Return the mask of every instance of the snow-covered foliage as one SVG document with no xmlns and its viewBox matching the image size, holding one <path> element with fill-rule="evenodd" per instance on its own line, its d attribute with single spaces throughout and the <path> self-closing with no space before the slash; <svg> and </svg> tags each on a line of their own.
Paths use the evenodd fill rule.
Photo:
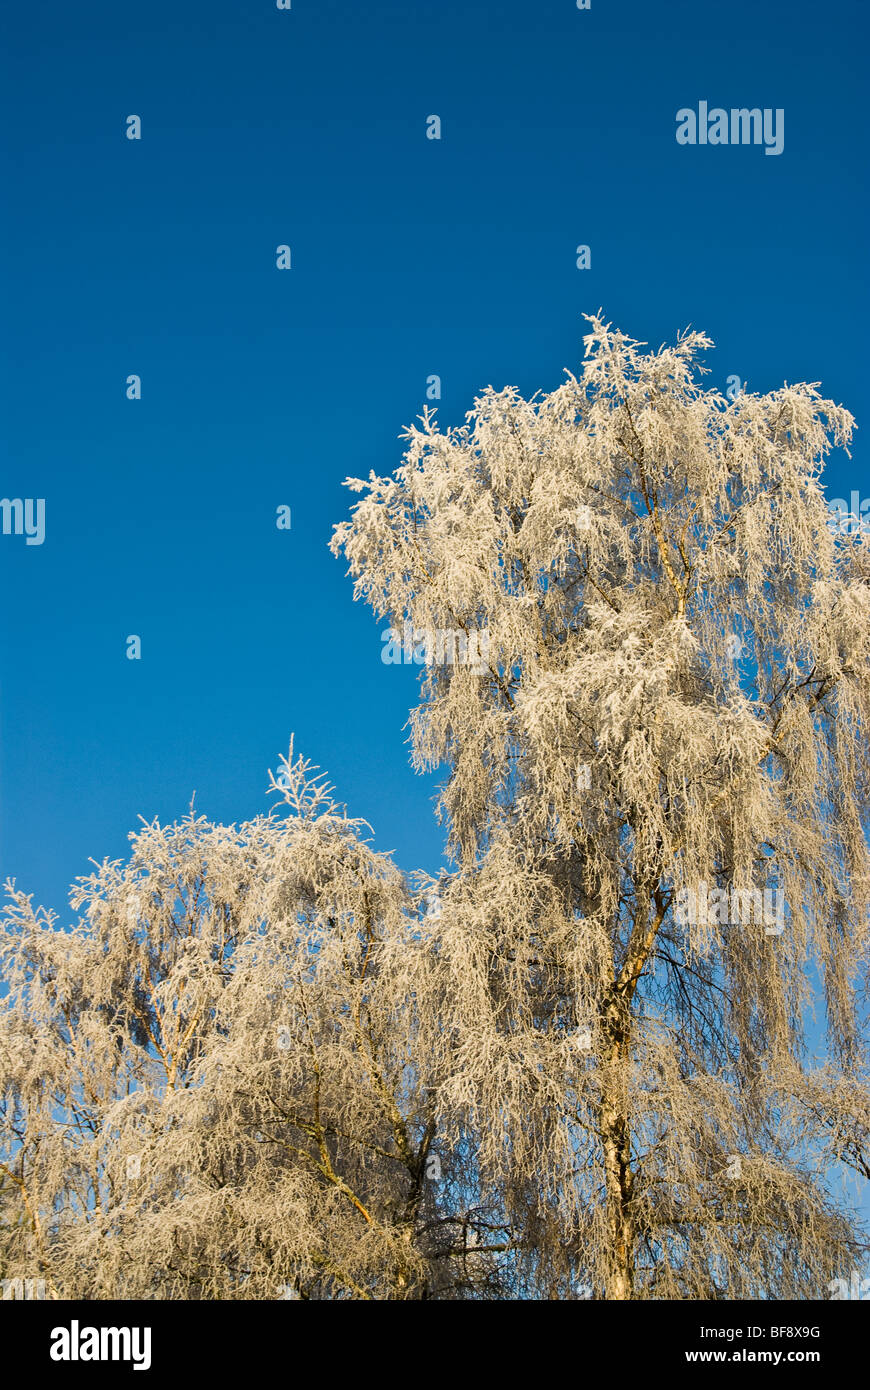
<svg viewBox="0 0 870 1390">
<path fill-rule="evenodd" d="M 400 1298 L 472 1283 L 450 1252 L 463 1249 L 462 1228 L 442 1220 L 441 1201 L 461 1180 L 462 1160 L 434 1154 L 436 1076 L 420 1034 L 420 1004 L 437 1013 L 420 904 L 392 863 L 371 850 L 303 760 L 291 752 L 273 785 L 283 809 L 237 827 L 212 824 L 192 812 L 177 825 L 147 824 L 133 837 L 130 863 L 106 862 L 76 885 L 71 899 L 81 919 L 67 932 L 12 887 L 1 961 L 8 990 L 0 1008 L 0 1171 L 6 1179 L 0 1245 L 4 1276 L 45 1277 L 54 1296 L 94 1298 Z"/>
<path fill-rule="evenodd" d="M 711 343 L 694 331 L 652 353 L 593 317 L 582 372 L 550 394 L 526 400 L 514 389 L 484 391 L 462 427 L 441 433 L 431 415 L 408 431 L 405 463 L 392 477 L 347 481 L 363 497 L 332 543 L 348 557 L 358 593 L 391 622 L 488 630 L 489 673 L 430 668 L 411 725 L 417 767 L 448 766 L 441 802 L 458 871 L 443 897 L 439 934 L 456 983 L 444 1035 L 455 1058 L 446 1091 L 474 1115 L 485 1161 L 496 1166 L 539 1282 L 570 1296 L 583 1281 L 610 1297 L 820 1297 L 834 1269 L 855 1265 L 854 1237 L 827 1188 L 832 1152 L 849 1159 L 866 1139 L 868 1114 L 854 985 L 867 944 L 867 742 L 870 659 L 870 547 L 833 536 L 819 474 L 830 448 L 849 444 L 852 417 L 806 384 L 730 400 L 701 387 L 698 354 Z M 775 889 L 786 901 L 783 930 L 769 935 L 764 922 L 679 921 L 675 899 L 706 884 L 732 894 Z M 808 1062 L 804 1045 L 815 970 L 827 1010 L 828 1057 Z"/>
<path fill-rule="evenodd" d="M 104 862 L 72 892 L 78 921 L 67 931 L 12 885 L 0 943 L 0 1277 L 44 1278 L 54 1296 L 185 1298 L 818 1298 L 862 1262 L 864 1248 L 837 1175 L 867 1171 L 868 1102 L 859 987 L 866 960 L 870 555 L 866 538 L 832 534 L 819 475 L 830 448 L 849 444 L 852 417 L 806 384 L 729 401 L 699 384 L 700 333 L 652 353 L 593 318 L 582 373 L 529 402 L 513 389 L 483 392 L 463 427 L 442 433 L 431 415 L 408 431 L 405 463 L 392 477 L 350 482 L 362 497 L 335 536 L 363 597 L 397 629 L 486 633 L 486 666 L 434 662 L 422 668 L 422 699 L 411 720 L 415 765 L 447 768 L 440 801 L 453 872 L 407 880 L 292 751 L 271 786 L 281 800 L 270 814 L 238 826 L 215 825 L 192 812 L 176 825 L 142 824 L 128 862 Z M 784 903 L 772 919 L 752 903 Z"/>
</svg>

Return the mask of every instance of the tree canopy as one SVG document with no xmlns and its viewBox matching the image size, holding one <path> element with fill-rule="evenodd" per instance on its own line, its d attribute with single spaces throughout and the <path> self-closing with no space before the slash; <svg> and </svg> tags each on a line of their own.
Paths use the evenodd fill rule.
<svg viewBox="0 0 870 1390">
<path fill-rule="evenodd" d="M 407 432 L 404 462 L 392 476 L 347 480 L 360 499 L 331 542 L 347 558 L 357 594 L 400 631 L 407 622 L 430 654 L 411 721 L 414 766 L 447 769 L 439 799 L 451 867 L 437 886 L 377 853 L 292 748 L 278 783 L 284 811 L 226 828 L 197 817 L 136 833 L 130 863 L 105 863 L 74 888 L 78 924 L 66 932 L 13 886 L 6 916 L 0 1029 L 0 1260 L 8 1273 L 42 1270 L 67 1295 L 214 1298 L 285 1296 L 309 1298 L 816 1298 L 865 1259 L 865 1236 L 837 1185 L 843 1168 L 868 1176 L 865 1004 L 868 910 L 868 697 L 870 693 L 870 545 L 831 529 L 821 476 L 829 450 L 849 446 L 853 418 L 809 384 L 729 400 L 702 385 L 702 333 L 650 352 L 593 316 L 581 372 L 527 401 L 513 388 L 483 391 L 462 426 L 442 431 L 429 411 Z M 473 664 L 432 657 L 434 633 L 486 634 Z"/>
</svg>

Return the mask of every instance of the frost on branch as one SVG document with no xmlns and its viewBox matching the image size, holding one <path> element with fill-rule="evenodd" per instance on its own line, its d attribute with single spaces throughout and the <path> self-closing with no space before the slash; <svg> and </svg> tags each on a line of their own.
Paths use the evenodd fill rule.
<svg viewBox="0 0 870 1390">
<path fill-rule="evenodd" d="M 291 750 L 270 779 L 273 813 L 232 827 L 190 815 L 176 824 L 142 823 L 127 861 L 104 862 L 74 886 L 76 923 L 65 932 L 12 884 L 0 942 L 0 1275 L 44 1280 L 52 1296 L 218 1298 L 820 1298 L 863 1266 L 867 1245 L 839 1179 L 867 1172 L 868 1106 L 861 970 L 866 966 L 870 868 L 866 846 L 870 559 L 867 538 L 832 534 L 820 478 L 826 455 L 849 442 L 852 418 L 808 384 L 728 400 L 701 385 L 701 333 L 650 352 L 593 317 L 580 373 L 530 402 L 513 389 L 483 391 L 462 427 L 442 433 L 429 413 L 408 433 L 404 463 L 392 476 L 350 483 L 360 500 L 333 540 L 348 558 L 358 593 L 395 627 L 487 633 L 486 664 L 427 665 L 411 723 L 415 766 L 445 768 L 440 801 L 453 872 L 406 877 L 363 839 L 315 768 Z M 813 1005 L 823 1032 L 807 1031 Z"/>
<path fill-rule="evenodd" d="M 853 418 L 809 384 L 728 399 L 704 386 L 699 356 L 713 345 L 697 331 L 653 352 L 592 316 L 581 371 L 555 390 L 526 401 L 515 388 L 483 390 L 462 426 L 441 431 L 430 414 L 407 430 L 404 462 L 391 476 L 350 482 L 359 499 L 331 543 L 347 557 L 357 594 L 393 624 L 487 630 L 489 672 L 428 668 L 411 721 L 415 767 L 446 769 L 440 804 L 458 870 L 437 919 L 441 952 L 456 982 L 441 1037 L 454 1063 L 442 1095 L 474 1114 L 482 1161 L 495 1167 L 543 1296 L 576 1297 L 583 1285 L 612 1298 L 823 1297 L 831 1267 L 852 1268 L 861 1253 L 847 1210 L 830 1196 L 831 1162 L 866 1172 L 866 1057 L 856 984 L 867 954 L 867 758 L 870 590 L 867 540 L 832 535 L 820 474 L 830 449 L 848 446 Z M 806 1026 L 814 971 L 821 976 L 827 1055 L 808 1062 Z M 785 904 L 781 930 L 751 908 L 766 894 Z"/>
<path fill-rule="evenodd" d="M 0 999 L 0 1269 L 4 1277 L 44 1277 L 55 1298 L 189 1298 L 379 1298 L 452 1297 L 467 1287 L 501 1284 L 496 1255 L 468 1271 L 462 1233 L 495 1222 L 466 1152 L 447 1158 L 458 1134 L 437 1112 L 439 1073 L 426 1054 L 446 989 L 442 971 L 431 967 L 432 942 L 402 876 L 388 859 L 370 850 L 292 745 L 279 786 L 291 812 L 224 827 L 192 813 L 172 826 L 148 822 L 132 837 L 130 861 L 105 862 L 75 884 L 70 901 L 80 917 L 66 932 L 11 885 L 0 947 L 6 991 Z"/>
</svg>

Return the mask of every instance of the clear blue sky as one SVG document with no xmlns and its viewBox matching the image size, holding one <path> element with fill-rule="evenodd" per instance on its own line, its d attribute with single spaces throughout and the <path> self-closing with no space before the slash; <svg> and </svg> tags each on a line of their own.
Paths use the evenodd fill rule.
<svg viewBox="0 0 870 1390">
<path fill-rule="evenodd" d="M 46 543 L 0 535 L 0 870 L 63 912 L 67 885 L 91 857 L 121 856 L 138 816 L 180 817 L 195 790 L 200 811 L 234 821 L 264 809 L 266 776 L 295 729 L 298 749 L 328 770 L 352 814 L 365 816 L 402 866 L 438 869 L 442 834 L 430 814 L 435 780 L 411 773 L 403 729 L 414 694 L 414 669 L 382 665 L 378 625 L 326 545 L 352 501 L 341 479 L 399 466 L 399 430 L 423 408 L 427 375 L 442 376 L 441 420 L 458 423 L 479 387 L 554 388 L 581 357 L 582 313 L 602 306 L 612 322 L 656 346 L 691 322 L 717 340 L 711 380 L 722 389 L 732 373 L 761 391 L 807 378 L 866 419 L 866 231 L 866 7 L 856 2 L 594 0 L 586 13 L 569 0 L 368 0 L 295 0 L 289 13 L 267 0 L 144 0 L 15 3 L 4 18 L 2 41 L 2 496 L 46 498 Z M 785 150 L 677 146 L 675 112 L 698 103 L 785 109 Z M 868 490 L 863 432 L 851 461 L 839 464 L 830 495 Z M 142 376 L 142 401 L 124 398 L 128 374 Z M 293 270 L 276 270 L 276 246 L 292 246 Z M 142 637 L 142 661 L 125 659 L 127 634 Z M 142 141 L 125 139 L 127 115 L 142 117 Z M 442 141 L 425 139 L 427 115 L 442 117 Z M 576 270 L 577 244 L 591 245 L 592 270 Z M 275 529 L 275 508 L 292 507 L 292 531 Z"/>
</svg>

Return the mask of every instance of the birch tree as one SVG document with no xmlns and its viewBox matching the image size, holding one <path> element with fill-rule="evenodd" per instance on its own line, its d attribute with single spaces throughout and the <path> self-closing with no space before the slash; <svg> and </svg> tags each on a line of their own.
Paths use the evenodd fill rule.
<svg viewBox="0 0 870 1390">
<path fill-rule="evenodd" d="M 439 947 L 454 982 L 441 1029 L 443 1101 L 463 1108 L 478 1135 L 482 1162 L 497 1173 L 531 1296 L 573 1298 L 827 1298 L 829 1283 L 859 1265 L 866 1247 L 837 1177 L 846 1164 L 867 1175 L 868 1104 L 859 987 L 867 950 L 867 746 L 870 590 L 867 539 L 832 535 L 820 475 L 828 453 L 849 443 L 853 417 L 807 384 L 727 399 L 701 382 L 707 337 L 692 331 L 654 352 L 592 317 L 581 373 L 527 401 L 515 388 L 483 391 L 462 426 L 442 431 L 428 410 L 405 434 L 406 456 L 395 474 L 347 482 L 361 497 L 331 542 L 348 559 L 357 595 L 421 644 L 434 629 L 488 633 L 486 671 L 433 662 L 423 668 L 421 701 L 410 717 L 414 766 L 447 767 L 439 802 L 456 870 L 443 890 Z"/>
<path fill-rule="evenodd" d="M 728 401 L 699 384 L 707 338 L 694 332 L 652 354 L 597 319 L 593 318 L 582 372 L 547 396 L 484 391 L 462 427 L 442 432 L 430 413 L 408 432 L 404 464 L 392 477 L 348 481 L 363 497 L 335 536 L 363 597 L 424 655 L 422 699 L 410 718 L 415 766 L 448 768 L 439 803 L 453 869 L 439 880 L 403 875 L 292 749 L 272 787 L 280 807 L 239 826 L 217 826 L 192 812 L 176 824 L 142 823 L 128 861 L 104 861 L 74 885 L 69 930 L 10 882 L 0 946 L 0 1278 L 43 1281 L 52 1297 L 386 1299 L 819 1298 L 852 1285 L 867 1246 L 839 1183 L 842 1173 L 868 1174 L 866 1060 L 861 1011 L 867 939 L 868 542 L 830 529 L 820 475 L 827 453 L 850 442 L 852 417 L 806 384 Z"/>
<path fill-rule="evenodd" d="M 12 884 L 0 942 L 5 993 L 0 1003 L 0 1273 L 7 1280 L 42 1279 L 52 1298 L 215 1298 L 387 1299 L 467 1297 L 501 1288 L 500 1251 L 487 1253 L 488 1237 L 469 1240 L 487 1217 L 482 1205 L 464 1218 L 452 1195 L 474 1196 L 475 1178 L 464 1173 L 462 1144 L 451 1159 L 435 1146 L 437 1077 L 427 1051 L 439 1009 L 440 976 L 426 965 L 432 950 L 421 900 L 388 858 L 374 852 L 304 759 L 294 759 L 292 751 L 272 785 L 282 809 L 236 827 L 215 825 L 193 812 L 176 824 L 147 823 L 133 836 L 130 861 L 106 861 L 76 883 L 71 900 L 80 917 L 67 931 Z"/>
</svg>

